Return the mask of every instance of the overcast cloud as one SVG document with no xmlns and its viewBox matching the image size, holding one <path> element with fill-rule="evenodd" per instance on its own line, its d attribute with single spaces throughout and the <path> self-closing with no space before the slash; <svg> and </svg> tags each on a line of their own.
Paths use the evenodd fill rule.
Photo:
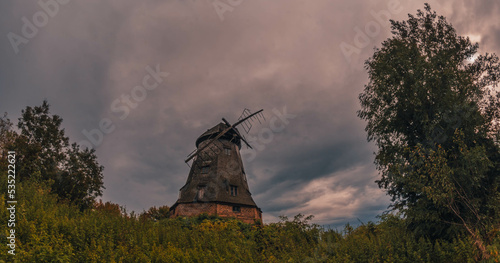
<svg viewBox="0 0 500 263">
<path fill-rule="evenodd" d="M 262 208 L 265 223 L 276 221 L 279 215 L 314 214 L 316 223 L 334 225 L 372 220 L 388 208 L 389 197 L 373 182 L 379 177 L 373 163 L 374 145 L 366 142 L 365 125 L 356 115 L 359 105 L 357 97 L 368 80 L 362 64 L 391 32 L 386 18 L 401 20 L 423 8 L 424 1 L 373 0 L 333 1 L 265 0 L 197 0 L 143 1 L 121 0 L 97 1 L 56 0 L 20 1 L 0 1 L 0 112 L 8 112 L 11 120 L 17 120 L 23 107 L 40 105 L 45 98 L 51 105 L 51 111 L 64 119 L 63 125 L 71 141 L 92 143 L 85 133 L 93 134 L 100 163 L 105 166 L 104 175 L 105 189 L 103 198 L 140 213 L 152 206 L 173 205 L 190 169 L 184 162 L 186 155 L 192 151 L 197 137 L 224 117 L 230 121 L 236 120 L 244 108 L 265 110 L 266 122 L 254 126 L 248 136 L 261 137 L 256 143 L 262 145 L 253 158 L 245 158 L 244 163 L 254 200 Z M 500 52 L 499 1 L 428 1 L 434 10 L 448 19 L 461 35 L 467 35 L 481 44 L 480 52 Z M 295 115 L 286 122 L 276 121 L 285 128 L 269 137 L 263 137 L 277 111 Z M 148 85 L 160 84 L 155 88 L 139 90 L 146 76 Z M 111 132 L 99 140 L 95 130 Z M 368 33 L 368 39 L 361 39 L 358 35 L 360 30 Z M 53 3 L 44 9 L 39 3 Z M 342 51 L 342 46 L 351 48 L 349 52 Z M 157 75 L 150 73 L 158 70 L 165 73 Z M 34 24 L 29 28 L 25 27 L 26 21 Z M 105 130 L 99 127 L 103 119 Z"/>
</svg>

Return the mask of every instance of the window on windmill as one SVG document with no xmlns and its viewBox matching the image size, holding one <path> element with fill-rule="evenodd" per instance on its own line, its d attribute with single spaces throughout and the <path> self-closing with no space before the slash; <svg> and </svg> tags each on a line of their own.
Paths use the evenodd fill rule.
<svg viewBox="0 0 500 263">
<path fill-rule="evenodd" d="M 198 189 L 196 190 L 198 190 L 197 197 L 199 199 L 203 198 L 204 193 L 206 186 L 204 185 L 198 185 Z"/>
<path fill-rule="evenodd" d="M 241 212 L 241 207 L 239 206 L 233 206 L 233 212 Z"/>
<path fill-rule="evenodd" d="M 230 186 L 231 196 L 237 196 L 238 189 L 237 186 L 232 185 Z"/>
<path fill-rule="evenodd" d="M 231 156 L 231 148 L 227 147 L 224 147 L 224 153 L 229 156 L 230 154 Z"/>
<path fill-rule="evenodd" d="M 201 173 L 204 174 L 208 173 L 209 171 L 209 166 L 203 166 L 201 169 Z"/>
</svg>

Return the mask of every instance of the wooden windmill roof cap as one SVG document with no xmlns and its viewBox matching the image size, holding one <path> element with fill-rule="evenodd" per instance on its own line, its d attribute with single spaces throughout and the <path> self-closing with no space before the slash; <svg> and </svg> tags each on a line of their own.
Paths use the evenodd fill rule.
<svg viewBox="0 0 500 263">
<path fill-rule="evenodd" d="M 204 141 L 213 138 L 226 129 L 230 127 L 229 126 L 222 122 L 209 129 L 197 138 L 196 143 L 195 142 L 197 149 L 199 145 L 199 144 Z M 236 144 L 240 149 L 241 147 L 241 141 L 237 134 L 234 131 L 230 130 L 228 132 L 218 139 L 224 139 L 230 141 L 231 141 Z M 234 129 L 237 131 L 236 127 Z"/>
</svg>

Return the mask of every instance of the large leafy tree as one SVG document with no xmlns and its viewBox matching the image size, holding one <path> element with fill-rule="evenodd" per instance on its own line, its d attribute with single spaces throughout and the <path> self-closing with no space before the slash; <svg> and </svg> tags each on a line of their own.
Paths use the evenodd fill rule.
<svg viewBox="0 0 500 263">
<path fill-rule="evenodd" d="M 410 228 L 422 234 L 433 237 L 452 237 L 459 231 L 471 234 L 481 249 L 483 239 L 487 234 L 488 227 L 499 222 L 500 202 L 500 148 L 499 144 L 500 98 L 496 89 L 500 75 L 499 59 L 495 54 L 477 55 L 478 43 L 472 44 L 468 37 L 458 36 L 451 24 L 431 10 L 427 3 L 424 10 L 418 10 L 416 17 L 410 14 L 407 21 L 391 21 L 393 36 L 385 41 L 365 63 L 369 76 L 369 82 L 360 96 L 361 108 L 357 116 L 367 121 L 368 141 L 375 141 L 378 147 L 375 162 L 382 178 L 377 181 L 379 187 L 385 189 L 392 198 L 392 208 L 400 211 L 407 219 Z"/>
<path fill-rule="evenodd" d="M 62 119 L 57 115 L 50 115 L 48 101 L 44 101 L 41 106 L 29 107 L 22 111 L 22 115 L 19 119 L 17 127 L 18 133 L 12 130 L 12 124 L 6 116 L 0 119 L 1 145 L 1 152 L 4 160 L 6 151 L 16 151 L 16 168 L 17 180 L 22 181 L 29 179 L 48 182 L 55 193 L 63 200 L 67 200 L 78 205 L 83 209 L 93 204 L 95 198 L 102 195 L 103 183 L 103 167 L 97 161 L 94 149 L 82 149 L 75 143 L 69 145 L 69 139 L 61 127 Z"/>
</svg>

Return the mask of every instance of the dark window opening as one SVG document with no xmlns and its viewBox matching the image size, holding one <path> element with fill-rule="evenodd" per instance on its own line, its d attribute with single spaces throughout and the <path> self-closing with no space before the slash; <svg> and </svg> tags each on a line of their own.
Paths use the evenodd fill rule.
<svg viewBox="0 0 500 263">
<path fill-rule="evenodd" d="M 237 206 L 233 206 L 233 212 L 241 212 L 241 207 Z"/>
<path fill-rule="evenodd" d="M 231 149 L 227 147 L 224 147 L 224 153 L 229 156 L 230 154 L 231 156 Z"/>
<path fill-rule="evenodd" d="M 201 173 L 204 174 L 208 173 L 209 171 L 209 166 L 203 166 L 201 169 Z"/>
<path fill-rule="evenodd" d="M 231 196 L 237 196 L 238 191 L 237 186 L 234 186 L 232 185 L 230 186 Z"/>
</svg>

